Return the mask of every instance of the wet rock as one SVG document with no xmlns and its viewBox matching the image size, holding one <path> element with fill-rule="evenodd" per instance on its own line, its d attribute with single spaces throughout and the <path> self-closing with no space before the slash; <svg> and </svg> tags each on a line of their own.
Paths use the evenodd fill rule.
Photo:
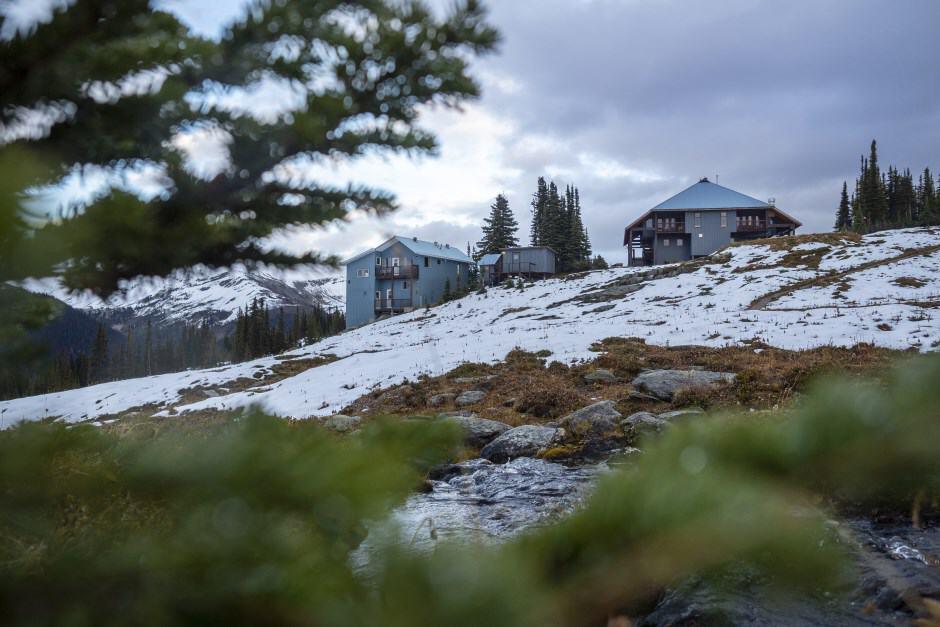
<svg viewBox="0 0 940 627">
<path fill-rule="evenodd" d="M 598 402 L 573 412 L 561 420 L 561 425 L 574 436 L 582 438 L 596 438 L 610 434 L 616 430 L 622 415 L 614 407 L 614 401 L 607 400 Z"/>
<path fill-rule="evenodd" d="M 465 406 L 475 404 L 481 402 L 486 396 L 486 392 L 479 390 L 472 390 L 470 391 L 466 391 L 457 396 L 455 402 L 457 406 Z"/>
<path fill-rule="evenodd" d="M 504 462 L 510 459 L 520 457 L 533 457 L 554 444 L 559 443 L 564 436 L 564 429 L 555 428 L 536 425 L 524 425 L 507 430 L 484 447 L 481 452 L 481 457 L 494 462 Z"/>
<path fill-rule="evenodd" d="M 624 433 L 628 435 L 632 440 L 662 433 L 669 425 L 667 421 L 649 412 L 637 412 L 629 416 L 621 422 L 621 427 Z"/>
<path fill-rule="evenodd" d="M 464 431 L 465 442 L 472 446 L 483 446 L 488 443 L 501 434 L 509 430 L 510 426 L 502 422 L 480 418 L 474 414 L 469 416 L 450 416 L 442 417 L 442 419 L 458 424 Z"/>
<path fill-rule="evenodd" d="M 351 416 L 340 414 L 336 414 L 325 419 L 322 424 L 326 428 L 341 433 L 345 433 L 358 428 L 361 423 L 361 418 L 357 416 Z"/>
<path fill-rule="evenodd" d="M 617 382 L 618 378 L 610 370 L 604 369 L 597 369 L 593 371 L 585 374 L 583 378 L 585 382 L 592 383 L 596 382 L 611 383 Z"/>
<path fill-rule="evenodd" d="M 688 389 L 715 389 L 724 385 L 732 384 L 736 379 L 736 375 L 732 373 L 692 370 L 651 370 L 640 373 L 631 383 L 638 389 L 663 400 L 672 400 L 678 391 Z"/>
<path fill-rule="evenodd" d="M 670 411 L 658 414 L 658 418 L 667 421 L 673 420 L 677 418 L 688 417 L 688 416 L 705 414 L 703 410 L 699 408 L 685 408 L 687 409 L 682 409 Z"/>
<path fill-rule="evenodd" d="M 456 397 L 456 394 L 450 393 L 441 393 L 429 397 L 428 401 L 428 405 L 432 407 L 438 407 L 446 404 L 453 401 Z"/>
</svg>

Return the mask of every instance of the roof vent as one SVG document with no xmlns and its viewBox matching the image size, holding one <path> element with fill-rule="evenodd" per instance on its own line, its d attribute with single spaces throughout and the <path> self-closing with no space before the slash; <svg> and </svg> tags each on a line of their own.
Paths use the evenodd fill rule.
<svg viewBox="0 0 940 627">
<path fill-rule="evenodd" d="M 449 244 L 445 244 L 445 248 L 449 249 L 450 248 Z"/>
<path fill-rule="evenodd" d="M 776 198 L 772 197 L 768 199 L 767 203 L 771 206 L 775 206 L 775 199 Z"/>
<path fill-rule="evenodd" d="M 700 179 L 699 183 L 708 183 L 709 181 L 710 180 L 706 177 L 702 177 L 704 178 Z"/>
<path fill-rule="evenodd" d="M 416 242 L 418 241 L 418 238 L 415 236 L 413 236 L 413 241 Z"/>
</svg>

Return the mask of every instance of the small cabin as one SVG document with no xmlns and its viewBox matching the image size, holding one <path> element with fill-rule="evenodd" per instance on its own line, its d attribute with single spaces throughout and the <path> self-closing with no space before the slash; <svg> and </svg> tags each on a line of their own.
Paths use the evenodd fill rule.
<svg viewBox="0 0 940 627">
<path fill-rule="evenodd" d="M 546 278 L 555 274 L 557 254 L 552 248 L 544 246 L 530 246 L 505 248 L 500 253 L 490 253 L 483 256 L 478 263 L 481 279 L 484 285 L 494 285 L 503 281 L 508 277 L 519 277 L 533 279 Z"/>
</svg>

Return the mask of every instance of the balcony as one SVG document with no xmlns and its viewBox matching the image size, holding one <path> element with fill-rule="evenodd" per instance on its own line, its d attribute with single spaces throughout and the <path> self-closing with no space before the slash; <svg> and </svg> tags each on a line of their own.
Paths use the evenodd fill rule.
<svg viewBox="0 0 940 627">
<path fill-rule="evenodd" d="M 657 223 L 655 227 L 655 233 L 665 233 L 669 234 L 676 233 L 685 233 L 685 227 L 684 222 L 672 222 L 668 221 L 663 223 Z"/>
<path fill-rule="evenodd" d="M 375 300 L 375 312 L 390 312 L 401 311 L 412 307 L 412 299 L 393 299 L 381 298 Z"/>
<path fill-rule="evenodd" d="M 378 279 L 417 279 L 419 276 L 419 267 L 416 265 L 405 265 L 403 266 L 376 266 L 375 271 L 375 277 Z"/>
<path fill-rule="evenodd" d="M 765 231 L 767 228 L 767 221 L 758 219 L 759 220 L 741 221 L 742 220 L 737 221 L 735 229 L 736 232 L 756 232 Z"/>
</svg>

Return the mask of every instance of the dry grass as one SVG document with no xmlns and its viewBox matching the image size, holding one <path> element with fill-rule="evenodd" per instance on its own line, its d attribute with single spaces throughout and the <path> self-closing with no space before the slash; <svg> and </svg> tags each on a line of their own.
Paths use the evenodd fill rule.
<svg viewBox="0 0 940 627">
<path fill-rule="evenodd" d="M 600 400 L 613 400 L 624 415 L 639 411 L 659 412 L 691 406 L 713 409 L 769 409 L 786 407 L 819 376 L 832 373 L 875 376 L 907 353 L 863 344 L 850 348 L 824 347 L 803 351 L 791 351 L 758 345 L 717 348 L 698 346 L 667 347 L 648 345 L 640 338 L 610 338 L 595 345 L 597 357 L 588 363 L 571 366 L 548 361 L 546 353 L 536 354 L 515 350 L 500 364 L 465 364 L 448 374 L 373 392 L 359 399 L 342 412 L 351 414 L 428 415 L 459 409 L 474 411 L 482 417 L 498 420 L 514 425 L 545 422 L 559 418 L 576 409 Z M 735 385 L 707 392 L 693 391 L 678 394 L 672 402 L 636 398 L 631 380 L 644 369 L 688 369 L 693 367 L 737 373 L 738 381 Z M 432 408 L 426 401 L 434 395 L 444 393 L 458 394 L 469 389 L 485 389 L 488 396 L 479 404 L 458 408 L 452 402 Z M 587 383 L 583 376 L 598 368 L 609 369 L 619 378 L 615 383 Z M 495 374 L 495 378 L 483 384 L 459 383 L 454 379 Z"/>
<path fill-rule="evenodd" d="M 921 288 L 928 284 L 926 281 L 914 277 L 904 276 L 903 277 L 899 277 L 893 280 L 892 283 L 900 287 Z"/>
</svg>

